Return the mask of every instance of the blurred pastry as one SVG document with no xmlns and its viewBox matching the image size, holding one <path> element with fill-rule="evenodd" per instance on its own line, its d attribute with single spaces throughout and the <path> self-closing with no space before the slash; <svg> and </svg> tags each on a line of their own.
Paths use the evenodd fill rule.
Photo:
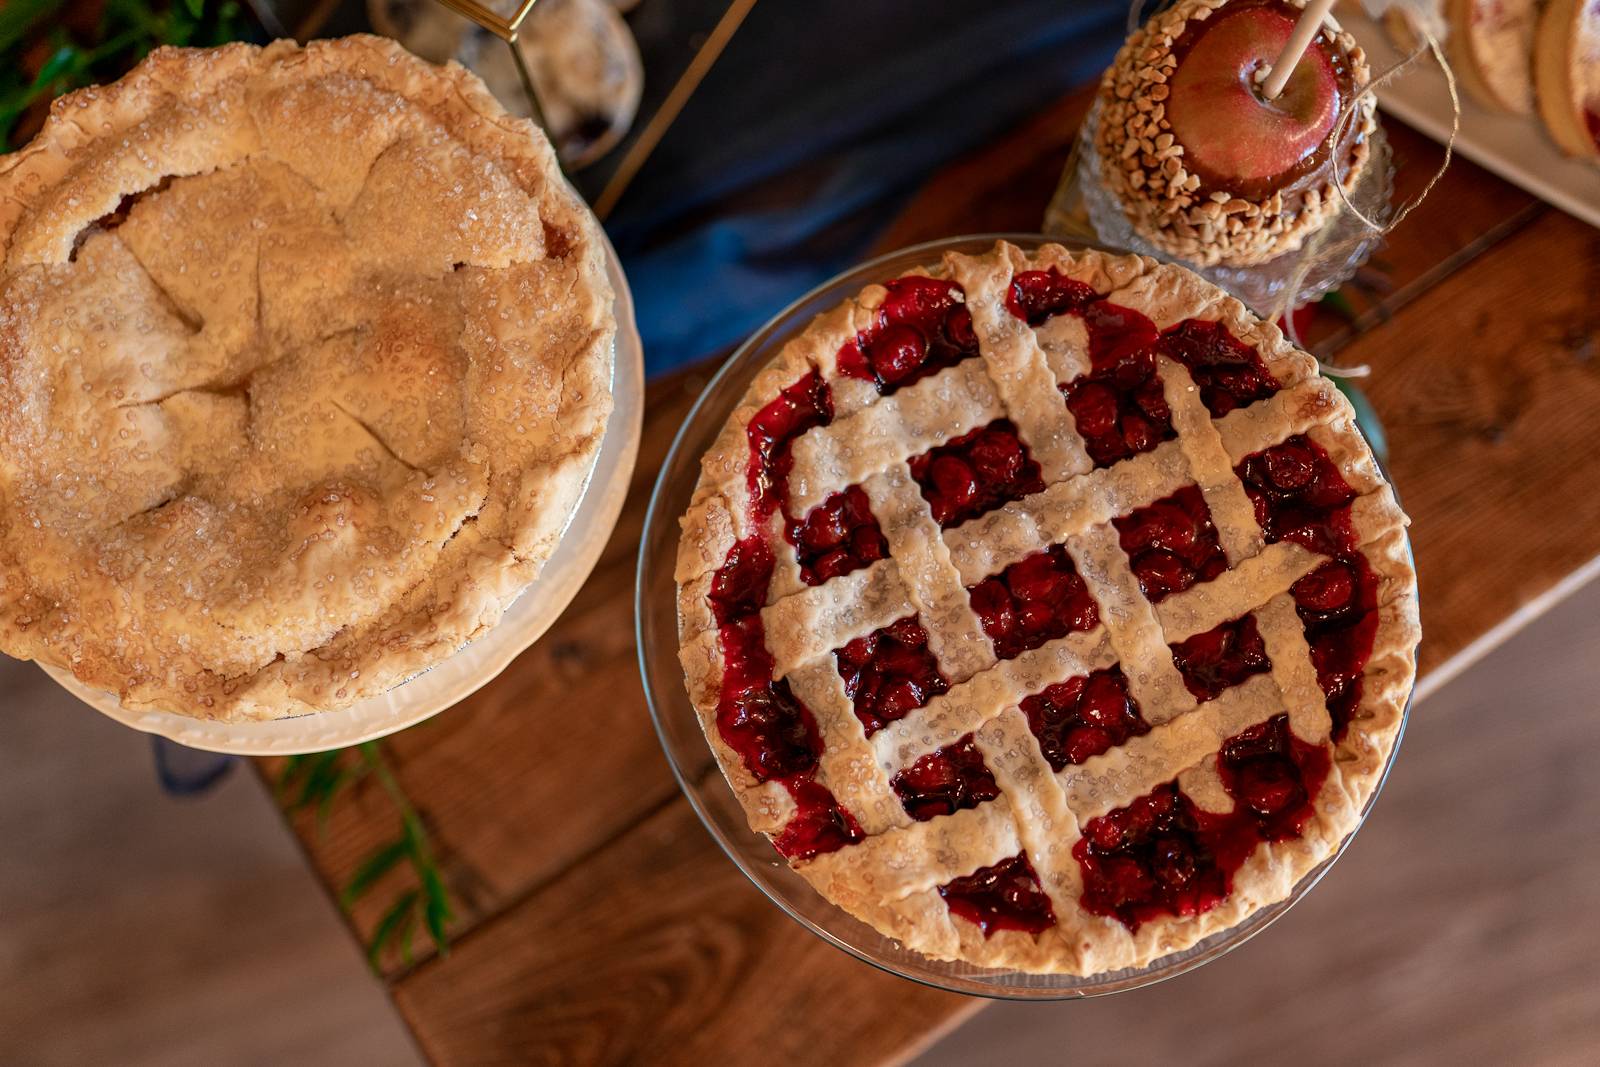
<svg viewBox="0 0 1600 1067">
<path fill-rule="evenodd" d="M 1530 114 L 1534 108 L 1532 58 L 1539 0 L 1446 0 L 1446 13 L 1450 29 L 1449 56 L 1458 79 L 1475 100 L 1492 109 L 1518 114 Z"/>
<path fill-rule="evenodd" d="M 1551 0 L 1543 15 L 1537 38 L 1536 71 L 1540 113 L 1552 137 L 1567 154 L 1600 162 L 1600 4 L 1578 0 Z"/>
<path fill-rule="evenodd" d="M 117 693 L 125 707 L 227 721 L 272 719 L 335 709 L 384 692 L 444 660 L 490 628 L 543 570 L 583 496 L 611 413 L 613 302 L 600 227 L 561 176 L 546 138 L 529 123 L 508 117 L 469 71 L 429 66 L 386 38 L 364 35 L 330 40 L 155 51 L 120 81 L 60 97 L 37 138 L 0 162 L 0 651 L 68 670 L 89 686 Z"/>
<path fill-rule="evenodd" d="M 642 93 L 643 68 L 635 39 L 614 5 L 602 0 L 539 0 L 521 28 L 517 45 L 526 59 L 543 114 L 544 123 L 562 161 L 570 171 L 598 160 L 624 137 L 634 121 Z M 377 30 L 396 39 L 417 54 L 436 63 L 454 59 L 478 74 L 507 111 L 525 118 L 533 114 L 510 48 L 493 34 L 433 0 L 368 0 L 368 16 Z M 516 7 L 507 0 L 490 0 L 485 6 L 506 15 Z"/>
</svg>

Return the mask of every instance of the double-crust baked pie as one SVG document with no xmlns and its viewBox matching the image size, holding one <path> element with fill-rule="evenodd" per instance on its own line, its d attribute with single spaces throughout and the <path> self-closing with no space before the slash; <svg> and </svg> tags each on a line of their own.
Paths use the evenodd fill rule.
<svg viewBox="0 0 1600 1067">
<path fill-rule="evenodd" d="M 1353 831 L 1394 746 L 1413 679 L 1419 627 L 1403 517 L 1338 391 L 1275 328 L 1187 270 L 1142 258 L 1044 247 L 1030 254 L 1003 243 L 979 257 L 948 252 L 937 266 L 872 286 L 815 321 L 760 372 L 709 452 L 683 527 L 677 570 L 682 663 L 707 739 L 752 822 L 820 893 L 880 931 L 929 956 L 1030 971 L 1091 974 L 1140 964 L 1191 945 L 1281 898 Z"/>
<path fill-rule="evenodd" d="M 543 135 L 505 113 L 469 72 L 431 67 L 379 37 L 154 53 L 122 81 L 58 99 L 43 132 L 24 150 L 0 160 L 0 651 L 67 668 L 86 683 L 118 692 L 126 705 L 221 719 L 271 718 L 345 705 L 389 688 L 451 654 L 496 622 L 550 556 L 588 481 L 611 407 L 612 302 L 597 225 L 563 181 Z"/>
</svg>

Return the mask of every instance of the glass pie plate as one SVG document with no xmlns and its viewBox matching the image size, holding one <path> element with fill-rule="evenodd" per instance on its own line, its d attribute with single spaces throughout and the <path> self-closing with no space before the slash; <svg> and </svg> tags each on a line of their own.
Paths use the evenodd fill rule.
<svg viewBox="0 0 1600 1067">
<path fill-rule="evenodd" d="M 677 435 L 653 491 L 643 531 L 636 590 L 636 628 L 643 687 L 658 736 L 680 786 L 712 837 L 751 881 L 790 917 L 829 943 L 885 971 L 938 989 L 993 998 L 1025 1000 L 1077 999 L 1133 989 L 1170 978 L 1218 958 L 1269 926 L 1316 884 L 1338 857 L 1338 852 L 1306 875 L 1285 900 L 1261 909 L 1242 922 L 1187 949 L 1140 967 L 1086 977 L 1031 974 L 930 959 L 884 936 L 826 900 L 786 865 L 766 837 L 750 829 L 744 812 L 715 763 L 688 694 L 679 660 L 674 569 L 679 540 L 679 518 L 686 510 L 699 474 L 699 461 L 756 373 L 817 314 L 832 307 L 870 283 L 885 281 L 918 266 L 935 263 L 945 251 L 982 252 L 1000 238 L 1030 249 L 1050 242 L 1073 248 L 1106 247 L 1031 235 L 981 235 L 939 240 L 883 256 L 834 278 L 794 302 L 747 340 L 712 378 Z M 1378 793 L 1377 788 L 1362 813 L 1363 821 Z"/>
<path fill-rule="evenodd" d="M 608 277 L 616 293 L 614 307 L 617 329 L 613 353 L 613 409 L 590 480 L 560 542 L 538 578 L 512 604 L 496 626 L 447 659 L 385 693 L 338 710 L 256 723 L 220 723 L 162 711 L 137 711 L 123 707 L 117 695 L 87 686 L 64 669 L 43 666 L 53 679 L 93 708 L 134 729 L 159 735 L 189 747 L 240 755 L 280 755 L 330 750 L 381 737 L 413 725 L 452 706 L 496 677 L 513 659 L 542 636 L 561 615 L 590 574 L 619 517 L 634 465 L 642 428 L 644 375 L 642 347 L 635 323 L 631 293 L 614 249 L 606 242 Z"/>
</svg>

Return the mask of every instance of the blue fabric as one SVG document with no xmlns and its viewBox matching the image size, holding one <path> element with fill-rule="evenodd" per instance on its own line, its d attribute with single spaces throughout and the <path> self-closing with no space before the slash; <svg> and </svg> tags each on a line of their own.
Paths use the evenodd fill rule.
<svg viewBox="0 0 1600 1067">
<path fill-rule="evenodd" d="M 1102 71 L 1124 35 L 1126 0 L 1009 0 L 980 4 L 955 0 L 820 0 L 802 5 L 786 0 L 763 0 L 754 10 L 607 222 L 635 294 L 649 373 L 656 374 L 731 346 L 804 291 L 857 260 L 908 197 L 937 166 L 993 137 Z"/>
<path fill-rule="evenodd" d="M 152 752 L 159 782 L 167 794 L 175 796 L 189 796 L 207 793 L 224 779 L 236 763 L 236 757 L 191 749 L 161 737 L 151 736 Z"/>
</svg>

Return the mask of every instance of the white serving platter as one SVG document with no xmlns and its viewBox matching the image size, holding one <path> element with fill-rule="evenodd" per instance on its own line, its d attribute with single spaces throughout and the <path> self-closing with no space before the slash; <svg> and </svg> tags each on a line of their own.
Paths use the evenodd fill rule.
<svg viewBox="0 0 1600 1067">
<path fill-rule="evenodd" d="M 1455 151 L 1541 199 L 1600 229 L 1600 166 L 1565 156 L 1550 138 L 1537 115 L 1520 116 L 1498 113 L 1476 103 L 1460 85 L 1461 118 Z M 1430 56 L 1426 54 L 1376 92 L 1381 109 L 1443 144 L 1448 139 L 1451 125 L 1451 103 L 1445 76 Z M 1340 8 L 1339 23 L 1351 32 L 1366 52 L 1375 77 L 1403 59 L 1380 25 L 1363 15 Z"/>
</svg>

